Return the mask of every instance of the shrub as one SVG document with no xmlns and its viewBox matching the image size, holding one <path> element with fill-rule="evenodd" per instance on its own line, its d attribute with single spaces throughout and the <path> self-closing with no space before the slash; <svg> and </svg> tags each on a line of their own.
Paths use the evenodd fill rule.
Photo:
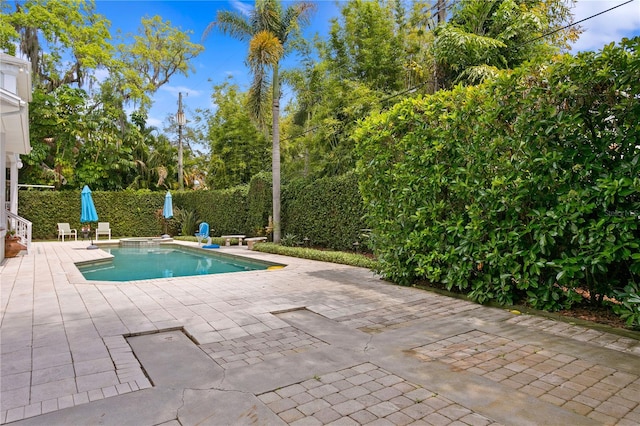
<svg viewBox="0 0 640 426">
<path fill-rule="evenodd" d="M 578 299 L 576 288 L 586 289 L 594 303 L 640 277 L 638 214 L 640 208 L 640 131 L 637 125 L 640 107 L 637 97 L 640 92 L 638 47 L 640 38 L 605 47 L 602 52 L 560 57 L 553 63 L 501 74 L 496 80 L 476 87 L 459 87 L 424 98 L 405 100 L 388 112 L 367 119 L 356 134 L 360 188 L 375 237 L 373 244 L 379 259 L 380 273 L 401 285 L 424 280 L 466 293 L 478 302 L 496 301 L 505 305 L 527 300 L 533 307 L 552 310 L 568 307 Z"/>
<path fill-rule="evenodd" d="M 320 261 L 329 262 L 373 269 L 377 268 L 377 261 L 360 254 L 335 251 L 326 251 L 308 248 L 294 247 L 290 247 L 269 243 L 259 243 L 254 246 L 255 250 L 262 252 L 282 255 Z"/>
</svg>

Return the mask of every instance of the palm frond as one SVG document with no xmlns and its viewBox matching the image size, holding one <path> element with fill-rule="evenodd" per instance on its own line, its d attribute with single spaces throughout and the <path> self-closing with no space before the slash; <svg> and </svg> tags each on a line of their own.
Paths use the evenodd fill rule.
<svg viewBox="0 0 640 426">
<path fill-rule="evenodd" d="M 265 30 L 258 33 L 250 40 L 248 62 L 253 69 L 256 64 L 260 64 L 270 66 L 277 64 L 282 57 L 284 52 L 283 46 L 277 36 L 271 32 Z"/>
<path fill-rule="evenodd" d="M 290 34 L 299 31 L 300 26 L 306 26 L 310 21 L 311 13 L 316 10 L 316 4 L 309 2 L 299 2 L 287 8 L 284 12 L 281 22 L 281 30 L 277 34 L 282 43 L 285 44 L 288 40 Z"/>
<path fill-rule="evenodd" d="M 281 15 L 282 11 L 280 2 L 275 0 L 256 0 L 255 7 L 250 19 L 253 29 L 257 32 L 267 30 L 272 32 L 278 36 L 281 28 Z"/>
<path fill-rule="evenodd" d="M 255 120 L 257 125 L 263 130 L 267 128 L 266 117 L 266 113 L 268 110 L 270 87 L 270 80 L 264 66 L 255 66 L 253 73 L 254 77 L 248 94 L 247 105 L 252 118 Z"/>
<path fill-rule="evenodd" d="M 239 13 L 225 10 L 226 11 L 218 11 L 216 18 L 216 21 L 210 23 L 203 33 L 202 41 L 210 34 L 210 32 L 217 28 L 225 34 L 242 41 L 250 40 L 254 32 L 250 20 L 246 19 L 245 16 Z"/>
</svg>

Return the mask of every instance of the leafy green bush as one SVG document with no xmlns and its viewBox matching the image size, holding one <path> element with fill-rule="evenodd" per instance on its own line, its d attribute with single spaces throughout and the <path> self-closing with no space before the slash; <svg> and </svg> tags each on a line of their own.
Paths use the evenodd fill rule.
<svg viewBox="0 0 640 426">
<path fill-rule="evenodd" d="M 297 236 L 298 235 L 286 233 L 281 239 L 280 243 L 282 246 L 289 247 L 293 247 L 297 246 L 301 239 Z"/>
<path fill-rule="evenodd" d="M 603 52 L 560 57 L 553 63 L 502 74 L 496 80 L 477 87 L 460 87 L 420 99 L 405 100 L 388 112 L 367 119 L 356 134 L 360 187 L 375 237 L 373 244 L 379 258 L 379 270 L 385 277 L 404 285 L 420 279 L 467 293 L 478 302 L 496 301 L 503 304 L 526 301 L 535 308 L 551 310 L 567 307 L 579 300 L 576 288 L 587 289 L 594 304 L 640 277 L 638 216 L 640 212 L 640 129 L 637 124 L 640 113 L 640 60 L 638 56 L 639 38 L 604 47 Z"/>
<path fill-rule="evenodd" d="M 254 250 L 262 252 L 276 254 L 307 259 L 348 265 L 372 269 L 376 269 L 377 263 L 375 260 L 359 254 L 335 251 L 326 251 L 308 248 L 294 247 L 290 247 L 269 243 L 259 243 L 254 246 Z"/>
<path fill-rule="evenodd" d="M 625 320 L 628 327 L 633 328 L 640 329 L 640 286 L 636 283 L 630 283 L 622 290 L 615 291 L 616 300 L 620 303 L 613 304 L 613 309 L 616 314 L 620 315 L 621 319 Z"/>
</svg>

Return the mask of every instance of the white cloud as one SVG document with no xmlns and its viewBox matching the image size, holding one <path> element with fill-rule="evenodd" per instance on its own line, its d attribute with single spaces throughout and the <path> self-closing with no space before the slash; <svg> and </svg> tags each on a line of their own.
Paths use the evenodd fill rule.
<svg viewBox="0 0 640 426">
<path fill-rule="evenodd" d="M 192 97 L 199 97 L 202 95 L 202 91 L 198 90 L 191 89 L 185 86 L 175 86 L 165 85 L 160 87 L 160 90 L 166 91 L 173 95 L 177 98 L 178 97 L 178 93 L 182 93 L 187 96 Z"/>
<path fill-rule="evenodd" d="M 100 68 L 93 71 L 93 75 L 98 82 L 101 83 L 105 81 L 109 76 L 110 75 L 109 71 L 105 68 Z"/>
<path fill-rule="evenodd" d="M 163 125 L 163 121 L 153 117 L 148 117 L 146 125 L 148 127 L 154 127 L 160 129 L 162 129 Z"/>
<path fill-rule="evenodd" d="M 239 0 L 231 0 L 230 2 L 232 7 L 238 11 L 242 14 L 248 17 L 250 13 L 253 9 L 253 5 L 245 3 Z"/>
<path fill-rule="evenodd" d="M 579 39 L 573 46 L 573 52 L 588 50 L 600 50 L 603 46 L 612 42 L 618 42 L 624 37 L 630 37 L 640 35 L 640 0 L 635 0 L 625 5 L 628 0 L 578 0 L 573 10 L 574 22 L 584 19 L 616 6 L 620 7 L 588 20 L 580 24 L 583 31 Z"/>
</svg>

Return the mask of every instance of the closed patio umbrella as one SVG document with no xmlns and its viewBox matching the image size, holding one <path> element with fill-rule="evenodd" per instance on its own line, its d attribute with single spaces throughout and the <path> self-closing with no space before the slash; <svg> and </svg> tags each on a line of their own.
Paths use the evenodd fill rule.
<svg viewBox="0 0 640 426">
<path fill-rule="evenodd" d="M 167 234 L 167 219 L 173 217 L 172 197 L 169 191 L 167 191 L 165 198 L 164 206 L 163 211 L 163 216 L 165 219 L 165 234 L 161 236 L 163 237 L 161 238 L 167 238 L 171 237 Z"/>
<path fill-rule="evenodd" d="M 80 222 L 83 223 L 98 222 L 98 215 L 92 198 L 91 191 L 87 185 L 85 185 L 81 193 L 81 213 Z M 90 236 L 90 246 L 87 247 L 87 249 L 97 249 L 98 247 L 93 244 L 92 237 L 92 232 L 89 232 Z"/>
</svg>

